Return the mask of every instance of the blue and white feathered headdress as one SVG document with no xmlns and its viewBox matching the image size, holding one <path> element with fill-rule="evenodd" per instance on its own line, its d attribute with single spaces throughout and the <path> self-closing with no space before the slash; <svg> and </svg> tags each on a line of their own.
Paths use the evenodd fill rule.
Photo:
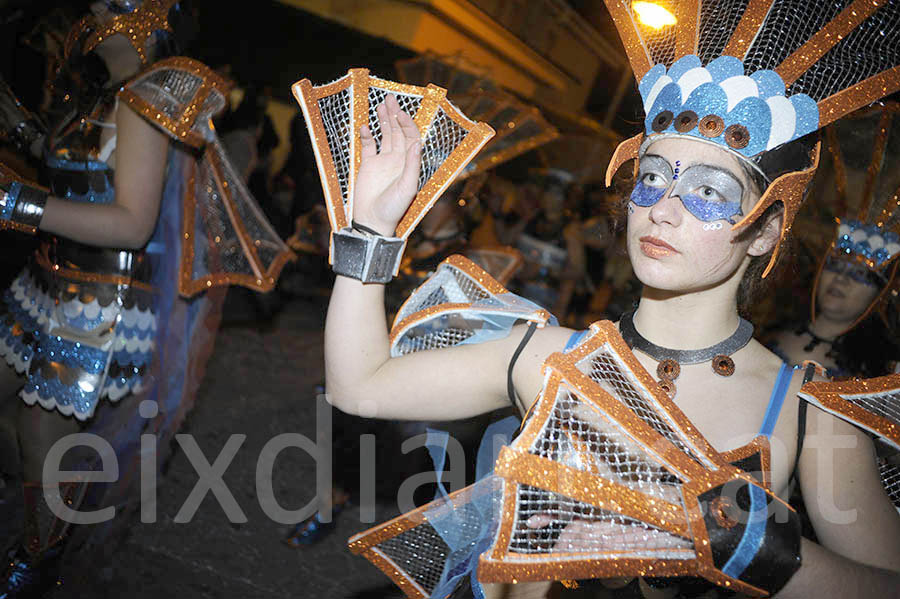
<svg viewBox="0 0 900 599">
<path fill-rule="evenodd" d="M 749 0 L 729 3 L 718 0 L 656 0 L 652 3 L 629 0 L 605 0 L 620 35 L 639 86 L 646 116 L 644 132 L 620 144 L 607 170 L 607 184 L 621 165 L 636 156 L 645 137 L 678 135 L 714 143 L 756 166 L 753 160 L 765 152 L 817 130 L 843 116 L 900 89 L 900 0 L 841 0 L 830 2 L 812 2 L 808 0 Z M 782 239 L 789 230 L 818 162 L 818 146 L 811 156 L 812 168 L 782 175 L 772 182 L 755 207 L 733 228 L 742 229 L 752 223 L 776 200 L 784 204 Z M 641 8 L 649 4 L 669 17 L 658 24 L 642 21 Z"/>
</svg>

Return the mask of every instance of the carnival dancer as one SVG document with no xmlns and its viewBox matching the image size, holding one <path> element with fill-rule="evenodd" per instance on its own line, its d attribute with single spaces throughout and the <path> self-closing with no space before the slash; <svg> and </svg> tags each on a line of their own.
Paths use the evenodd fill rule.
<svg viewBox="0 0 900 599">
<path fill-rule="evenodd" d="M 807 319 L 777 331 L 770 342 L 771 348 L 790 364 L 813 361 L 823 366 L 832 379 L 875 378 L 896 371 L 900 355 L 896 326 L 896 284 L 897 258 L 900 253 L 900 170 L 897 166 L 900 155 L 900 106 L 892 100 L 860 110 L 826 129 L 826 144 L 831 160 L 819 202 L 836 221 L 834 233 L 817 262 Z M 879 469 L 885 488 L 895 505 L 900 508 L 900 454 L 881 444 L 877 444 Z"/>
<path fill-rule="evenodd" d="M 383 313 L 383 286 L 347 271 L 336 279 L 326 325 L 326 369 L 329 398 L 342 410 L 384 418 L 455 419 L 494 410 L 514 401 L 524 415 L 536 396 L 538 412 L 559 422 L 555 439 L 527 437 L 534 451 L 573 457 L 552 469 L 523 466 L 513 475 L 504 462 L 502 521 L 513 522 L 488 550 L 476 539 L 450 543 L 459 530 L 413 532 L 428 512 L 401 519 L 353 541 L 413 596 L 445 596 L 469 582 L 480 597 L 479 581 L 614 578 L 612 596 L 715 596 L 715 585 L 758 596 L 807 597 L 816 593 L 843 596 L 890 596 L 900 583 L 900 521 L 880 487 L 870 438 L 848 423 L 814 407 L 801 421 L 796 396 L 803 378 L 752 338 L 752 325 L 739 316 L 773 266 L 818 162 L 815 130 L 899 87 L 898 2 L 846 2 L 823 4 L 782 0 L 730 4 L 690 1 L 671 3 L 673 23 L 660 29 L 639 22 L 639 3 L 606 1 L 621 34 L 644 101 L 645 131 L 618 147 L 609 174 L 636 158 L 636 179 L 627 204 L 627 246 L 636 276 L 645 284 L 638 309 L 614 324 L 597 323 L 586 336 L 558 327 L 515 326 L 505 338 L 394 355 Z M 649 412 L 622 417 L 656 440 L 649 447 L 671 456 L 668 467 L 698 474 L 696 459 L 730 471 L 729 456 L 750 456 L 746 443 L 753 438 L 774 451 L 757 484 L 733 470 L 749 495 L 777 510 L 796 471 L 821 545 L 801 539 L 796 513 L 754 526 L 751 541 L 727 515 L 725 498 L 708 502 L 719 507 L 698 520 L 670 536 L 659 531 L 672 524 L 659 510 L 660 498 L 676 520 L 685 516 L 674 507 L 683 495 L 662 489 L 656 499 L 637 490 L 659 456 L 643 464 L 631 455 L 632 440 L 611 438 L 580 422 L 578 409 L 562 410 L 552 385 L 560 377 L 581 380 L 567 353 L 584 356 L 595 339 L 607 339 L 630 368 L 598 389 L 591 381 L 596 409 L 620 410 L 600 402 L 656 372 L 659 380 L 645 391 L 668 409 L 654 420 Z M 418 130 L 393 100 L 378 109 L 383 145 L 362 134 L 362 158 L 354 190 L 354 220 L 375 239 L 391 236 L 416 191 Z M 555 472 L 585 470 L 584 456 L 620 483 L 586 487 Z M 704 457 L 677 449 L 657 431 L 671 431 L 665 422 L 677 422 Z M 857 518 L 843 521 L 834 517 L 834 506 L 855 507 Z M 647 559 L 647 538 L 670 542 Z M 656 483 L 681 489 L 678 476 L 659 475 Z M 529 509 L 552 488 L 545 513 Z M 646 578 L 655 572 L 668 576 L 701 576 L 706 580 Z M 519 495 L 507 495 L 510 477 L 517 477 Z M 420 316 L 425 324 L 440 307 L 429 306 Z M 334 264 L 347 263 L 338 252 Z"/>
<path fill-rule="evenodd" d="M 43 186 L 2 167 L 0 226 L 42 236 L 39 249 L 3 296 L 4 321 L 0 326 L 0 352 L 10 367 L 2 369 L 0 392 L 11 401 L 18 391 L 21 401 L 17 426 L 24 480 L 24 532 L 20 544 L 12 549 L 0 592 L 0 598 L 37 597 L 56 586 L 61 556 L 71 535 L 71 518 L 60 506 L 76 511 L 84 499 L 92 507 L 117 506 L 121 524 L 123 511 L 137 506 L 138 463 L 145 459 L 156 469 L 166 454 L 166 445 L 191 406 L 217 326 L 222 286 L 237 283 L 261 290 L 270 290 L 290 252 L 273 231 L 227 159 L 211 125 L 211 117 L 225 107 L 228 85 L 202 64 L 175 55 L 193 28 L 191 8 L 173 0 L 111 0 L 90 5 L 92 12 L 72 27 L 53 87 L 51 107 L 42 118 L 29 113 L 9 95 L 4 103 L 3 128 L 24 149 L 41 149 Z M 58 439 L 82 431 L 93 433 L 104 441 L 84 455 L 67 454 L 60 470 L 109 470 L 112 459 L 121 475 L 113 482 L 91 483 L 88 476 L 60 483 L 45 480 L 45 458 Z M 104 526 L 100 540 L 84 533 L 79 554 L 89 545 L 104 545 L 113 524 Z M 154 435 L 156 456 L 139 442 L 142 433 Z"/>
</svg>

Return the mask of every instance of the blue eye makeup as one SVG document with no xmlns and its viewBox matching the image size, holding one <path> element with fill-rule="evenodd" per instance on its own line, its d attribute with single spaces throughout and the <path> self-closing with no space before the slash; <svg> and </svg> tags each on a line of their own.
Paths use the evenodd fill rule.
<svg viewBox="0 0 900 599">
<path fill-rule="evenodd" d="M 880 281 L 876 272 L 872 271 L 861 264 L 855 264 L 847 260 L 843 260 L 838 258 L 829 257 L 824 266 L 825 270 L 838 275 L 844 274 L 854 282 L 871 287 L 879 287 L 884 283 Z"/>
<path fill-rule="evenodd" d="M 687 211 L 699 220 L 706 222 L 721 220 L 734 224 L 736 216 L 742 215 L 741 202 L 743 195 L 743 187 L 737 179 L 725 170 L 707 165 L 695 165 L 682 170 L 680 161 L 676 161 L 676 168 L 674 172 L 668 161 L 659 156 L 648 154 L 641 158 L 637 183 L 629 199 L 637 205 L 643 207 L 651 207 L 657 203 L 671 187 L 669 195 L 679 197 Z"/>
</svg>

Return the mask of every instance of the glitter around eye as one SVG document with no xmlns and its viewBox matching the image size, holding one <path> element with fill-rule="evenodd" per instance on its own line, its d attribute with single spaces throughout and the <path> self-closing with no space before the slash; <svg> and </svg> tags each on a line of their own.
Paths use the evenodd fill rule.
<svg viewBox="0 0 900 599">
<path fill-rule="evenodd" d="M 733 217 L 742 214 L 740 202 L 733 202 L 713 201 L 691 194 L 685 194 L 681 199 L 686 209 L 699 220 L 706 222 L 711 222 L 721 220 L 725 220 L 733 225 L 734 222 Z"/>
<path fill-rule="evenodd" d="M 650 207 L 656 204 L 662 197 L 666 188 L 659 188 L 646 185 L 639 181 L 635 186 L 629 199 L 640 207 Z"/>
</svg>

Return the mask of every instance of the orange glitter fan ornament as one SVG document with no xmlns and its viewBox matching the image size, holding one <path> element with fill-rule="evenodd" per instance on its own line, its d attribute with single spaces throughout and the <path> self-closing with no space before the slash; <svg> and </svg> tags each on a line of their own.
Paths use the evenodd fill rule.
<svg viewBox="0 0 900 599">
<path fill-rule="evenodd" d="M 794 511 L 769 491 L 769 446 L 765 435 L 727 454 L 718 454 L 640 365 L 611 322 L 592 324 L 589 337 L 568 352 L 554 354 L 545 361 L 543 388 L 518 437 L 500 450 L 492 474 L 469 486 L 350 539 L 351 550 L 364 555 L 391 577 L 410 597 L 438 597 L 478 559 L 477 582 L 497 583 L 647 576 L 693 576 L 749 596 L 764 596 L 782 586 L 799 565 L 799 532 L 780 545 L 782 564 L 765 563 L 757 543 L 786 521 L 789 529 L 799 524 Z"/>
<path fill-rule="evenodd" d="M 396 236 L 405 240 L 431 207 L 495 132 L 488 125 L 471 120 L 446 99 L 446 90 L 434 85 L 422 87 L 397 83 L 370 76 L 368 69 L 350 69 L 347 75 L 329 84 L 314 87 L 307 78 L 294 84 L 292 90 L 305 115 L 322 184 L 332 231 L 349 227 L 352 222 L 354 185 L 361 158 L 360 128 L 367 124 L 380 148 L 381 132 L 375 109 L 390 94 L 395 95 L 401 108 L 411 116 L 421 133 L 423 144 L 417 195 L 396 229 Z"/>
<path fill-rule="evenodd" d="M 539 327 L 555 321 L 549 312 L 530 302 L 509 293 L 503 285 L 469 259 L 459 255 L 453 255 L 441 262 L 434 274 L 415 290 L 404 303 L 398 312 L 390 333 L 392 358 L 419 351 L 449 347 L 464 343 L 478 342 L 507 334 L 512 324 L 519 320 L 536 323 Z"/>
<path fill-rule="evenodd" d="M 783 585 L 787 578 L 767 578 L 756 564 L 760 554 L 738 550 L 744 538 L 765 536 L 776 521 L 771 512 L 794 513 L 767 489 L 765 474 L 759 480 L 726 460 L 760 456 L 756 463 L 767 470 L 768 449 L 761 439 L 729 456 L 718 454 L 646 372 L 619 335 L 614 324 L 606 321 L 592 325 L 589 337 L 567 353 L 552 354 L 544 364 L 545 386 L 523 429 L 514 442 L 500 452 L 494 474 L 504 479 L 501 520 L 493 545 L 481 557 L 478 574 L 481 582 L 500 582 L 648 576 L 698 576 L 724 588 L 752 596 L 764 596 Z M 795 568 L 786 567 L 776 576 L 788 578 Z"/>
<path fill-rule="evenodd" d="M 866 430 L 892 447 L 896 451 L 900 451 L 900 374 L 894 374 L 871 379 L 850 380 L 835 382 L 816 381 L 805 384 L 798 393 L 801 398 L 838 417 Z"/>
<path fill-rule="evenodd" d="M 294 255 L 273 229 L 230 161 L 212 125 L 212 117 L 224 109 L 229 86 L 221 77 L 200 63 L 184 57 L 172 57 L 158 62 L 131 81 L 119 93 L 119 98 L 174 139 L 201 152 L 202 159 L 191 162 L 183 208 L 181 263 L 179 290 L 182 295 L 190 296 L 214 286 L 236 284 L 260 291 L 270 291 L 285 264 Z"/>
<path fill-rule="evenodd" d="M 560 132 L 548 122 L 537 108 L 526 104 L 500 89 L 499 85 L 491 79 L 484 68 L 470 63 L 460 55 L 439 56 L 430 52 L 417 57 L 396 62 L 395 66 L 403 82 L 414 84 L 434 83 L 446 89 L 450 100 L 474 120 L 487 122 L 497 133 L 459 177 L 464 178 L 486 171 L 557 138 Z"/>
</svg>

